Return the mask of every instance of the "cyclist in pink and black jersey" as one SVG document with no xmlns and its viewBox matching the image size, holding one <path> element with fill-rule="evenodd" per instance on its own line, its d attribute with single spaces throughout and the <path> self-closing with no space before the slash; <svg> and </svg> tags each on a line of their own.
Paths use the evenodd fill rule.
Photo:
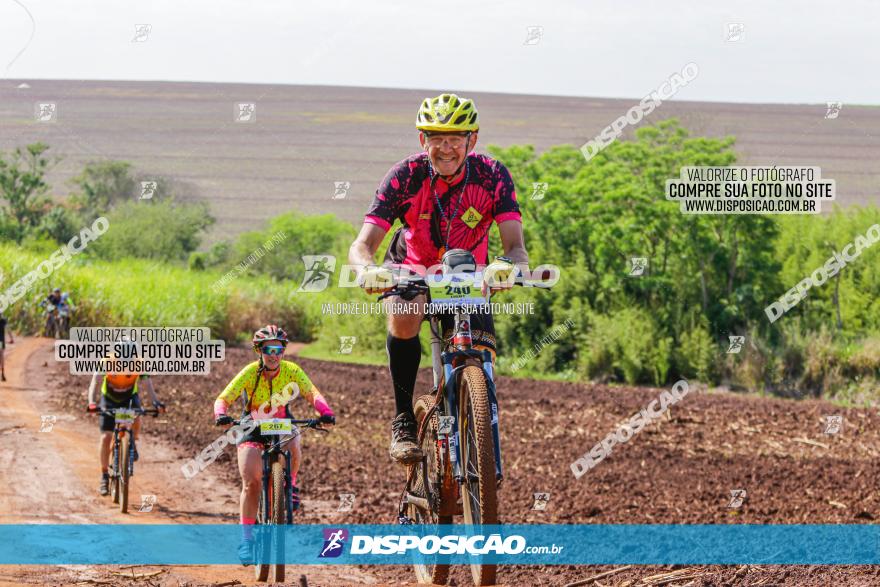
<svg viewBox="0 0 880 587">
<path fill-rule="evenodd" d="M 452 249 L 463 249 L 471 253 L 479 266 L 487 263 L 488 235 L 493 221 L 497 223 L 505 256 L 497 258 L 483 271 L 492 289 L 508 289 L 511 284 L 507 279 L 516 264 L 527 270 L 528 257 L 523 241 L 522 225 L 513 182 L 507 169 L 500 163 L 487 156 L 474 153 L 479 127 L 478 114 L 473 101 L 453 94 L 443 94 L 423 101 L 416 120 L 422 152 L 397 163 L 385 176 L 365 217 L 363 226 L 349 253 L 349 263 L 360 267 L 359 282 L 369 294 L 385 291 L 392 278 L 388 265 L 403 265 L 421 273 L 425 268 L 440 264 L 444 253 Z M 424 457 L 416 442 L 416 426 L 411 403 L 421 354 L 418 336 L 423 316 L 421 310 L 426 299 L 423 294 L 408 303 L 396 297 L 389 298 L 387 349 L 395 396 L 397 416 L 392 422 L 391 457 L 400 463 L 413 463 Z M 472 336 L 474 347 L 495 351 L 495 335 L 491 315 L 481 314 L 472 317 Z M 393 236 L 382 266 L 374 266 L 373 258 L 385 235 L 396 219 L 404 224 Z M 409 304 L 406 312 L 394 312 L 392 304 Z M 451 327 L 448 320 L 444 325 L 444 338 Z"/>
</svg>

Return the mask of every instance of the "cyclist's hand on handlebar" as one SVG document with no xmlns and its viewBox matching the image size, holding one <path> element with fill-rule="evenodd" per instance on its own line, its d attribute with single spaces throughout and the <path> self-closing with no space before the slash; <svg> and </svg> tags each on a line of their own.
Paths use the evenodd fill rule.
<svg viewBox="0 0 880 587">
<path fill-rule="evenodd" d="M 335 425 L 336 421 L 335 416 L 331 414 L 326 414 L 321 416 L 318 420 L 319 424 L 319 427 L 327 429 Z"/>
<path fill-rule="evenodd" d="M 215 426 L 219 426 L 231 424 L 233 422 L 233 418 L 225 414 L 218 416 L 215 420 Z"/>
<path fill-rule="evenodd" d="M 392 271 L 386 267 L 380 266 L 367 266 L 358 278 L 358 285 L 364 289 L 370 295 L 383 293 L 390 290 L 394 287 L 394 277 Z"/>
<path fill-rule="evenodd" d="M 153 402 L 153 406 L 157 409 L 159 413 L 166 413 L 166 409 L 165 404 L 159 401 L 155 401 L 157 402 Z"/>
<path fill-rule="evenodd" d="M 95 414 L 99 412 L 98 408 L 96 404 L 89 404 L 87 410 L 88 414 L 89 413 Z"/>
<path fill-rule="evenodd" d="M 513 287 L 516 275 L 516 267 L 511 259 L 504 257 L 496 257 L 494 261 L 485 267 L 483 274 L 483 282 L 481 288 L 481 292 L 485 297 L 487 290 L 494 291 L 510 289 Z"/>
</svg>

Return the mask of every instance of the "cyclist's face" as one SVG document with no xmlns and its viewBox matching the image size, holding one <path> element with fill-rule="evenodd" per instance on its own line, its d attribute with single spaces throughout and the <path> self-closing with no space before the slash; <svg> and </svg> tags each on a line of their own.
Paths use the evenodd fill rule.
<svg viewBox="0 0 880 587">
<path fill-rule="evenodd" d="M 439 174 L 445 176 L 452 175 L 462 164 L 466 156 L 474 147 L 477 141 L 477 132 L 471 133 L 470 138 L 466 145 L 465 133 L 431 133 L 428 137 L 423 131 L 420 135 L 420 142 L 423 148 L 428 154 L 432 164 Z"/>
<path fill-rule="evenodd" d="M 280 346 L 278 342 L 271 341 L 268 343 L 264 343 L 261 347 L 261 353 L 264 366 L 269 370 L 272 371 L 279 367 L 282 356 L 282 354 L 275 354 L 271 355 L 262 351 L 266 347 L 276 347 Z"/>
</svg>

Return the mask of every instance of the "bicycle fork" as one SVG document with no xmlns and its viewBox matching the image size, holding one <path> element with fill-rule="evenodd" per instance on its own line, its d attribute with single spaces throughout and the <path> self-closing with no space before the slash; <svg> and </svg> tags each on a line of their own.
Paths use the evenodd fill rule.
<svg viewBox="0 0 880 587">
<path fill-rule="evenodd" d="M 490 351 L 483 351 L 483 369 L 486 374 L 487 391 L 490 408 L 490 415 L 495 459 L 496 477 L 497 482 L 500 483 L 503 479 L 503 474 L 501 457 L 499 423 L 497 398 L 493 375 L 493 370 Z"/>
<path fill-rule="evenodd" d="M 269 500 L 269 487 L 271 483 L 271 477 L 270 456 L 267 451 L 264 451 L 262 455 L 262 465 L 263 473 L 262 480 L 263 502 L 263 517 L 262 524 L 269 524 L 271 516 L 271 504 Z"/>
<path fill-rule="evenodd" d="M 129 446 L 128 471 L 129 477 L 133 477 L 134 461 L 135 446 L 135 442 L 134 435 L 132 431 L 128 431 L 130 439 Z"/>
<path fill-rule="evenodd" d="M 284 473 L 285 499 L 286 505 L 286 524 L 293 524 L 293 513 L 292 492 L 293 490 L 291 474 L 291 454 L 289 450 L 285 450 L 283 453 L 286 461 L 286 465 Z"/>
<path fill-rule="evenodd" d="M 444 406 L 445 414 L 453 416 L 453 427 L 449 436 L 450 450 L 453 467 L 454 478 L 461 483 L 464 479 L 461 468 L 461 457 L 457 407 L 458 401 L 457 387 L 455 383 L 455 375 L 463 366 L 452 368 L 451 357 L 444 357 L 442 361 L 445 379 L 445 386 L 446 390 Z M 500 483 L 503 479 L 503 473 L 501 457 L 498 409 L 496 390 L 493 378 L 491 355 L 490 351 L 482 351 L 483 369 L 486 376 L 487 389 L 490 411 L 493 446 L 495 459 L 496 479 Z"/>
<path fill-rule="evenodd" d="M 265 510 L 263 523 L 267 524 L 271 523 L 272 511 L 272 504 L 269 498 L 269 488 L 273 481 L 271 477 L 271 467 L 272 453 L 265 451 L 262 456 L 263 464 L 263 481 L 262 485 L 263 497 L 263 501 Z M 289 450 L 285 450 L 276 454 L 285 459 L 286 465 L 284 472 L 284 497 L 286 509 L 285 517 L 287 524 L 292 524 L 293 511 L 292 508 L 292 480 L 290 472 L 291 468 L 291 455 Z"/>
<path fill-rule="evenodd" d="M 113 454 L 112 459 L 114 477 L 119 475 L 119 445 L 120 441 L 119 436 L 119 430 L 114 430 Z"/>
</svg>

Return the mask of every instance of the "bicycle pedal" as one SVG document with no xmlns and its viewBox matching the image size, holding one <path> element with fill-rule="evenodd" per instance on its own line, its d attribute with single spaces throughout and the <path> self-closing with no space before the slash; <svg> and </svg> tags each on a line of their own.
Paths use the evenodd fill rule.
<svg viewBox="0 0 880 587">
<path fill-rule="evenodd" d="M 399 515 L 398 517 L 398 521 L 400 525 L 412 525 L 413 521 L 408 517 L 404 515 Z"/>
</svg>

